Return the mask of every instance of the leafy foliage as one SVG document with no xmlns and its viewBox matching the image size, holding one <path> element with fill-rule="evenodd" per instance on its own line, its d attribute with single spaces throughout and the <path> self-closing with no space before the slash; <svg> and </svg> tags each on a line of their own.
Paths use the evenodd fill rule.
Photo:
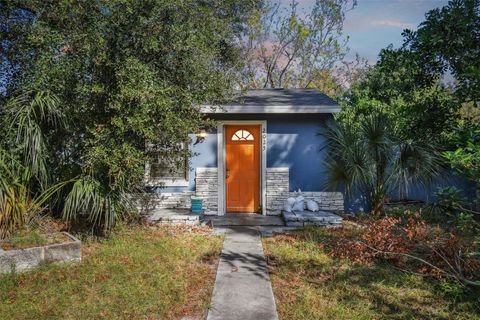
<svg viewBox="0 0 480 320">
<path fill-rule="evenodd" d="M 442 161 L 435 149 L 427 145 L 413 141 L 400 139 L 391 128 L 388 116 L 380 111 L 381 105 L 375 106 L 379 109 L 364 118 L 356 127 L 348 123 L 332 124 L 326 134 L 327 143 L 330 150 L 327 162 L 329 183 L 333 187 L 344 186 L 347 192 L 351 196 L 360 191 L 365 196 L 369 206 L 374 214 L 380 214 L 386 198 L 389 194 L 396 191 L 401 193 L 407 192 L 413 183 L 426 185 L 432 181 L 439 173 L 442 167 Z"/>
<path fill-rule="evenodd" d="M 473 129 L 463 133 L 459 133 L 457 137 L 457 143 L 460 147 L 454 151 L 449 151 L 442 153 L 449 161 L 453 169 L 457 170 L 459 173 L 477 183 L 480 184 L 480 126 L 477 130 Z"/>
<path fill-rule="evenodd" d="M 469 179 L 478 182 L 477 172 L 479 155 L 477 151 L 478 140 L 475 136 L 478 128 L 478 82 L 474 70 L 478 68 L 479 44 L 479 4 L 478 0 L 458 1 L 453 0 L 442 9 L 434 9 L 426 14 L 426 19 L 415 32 L 408 30 L 404 30 L 404 45 L 396 50 L 391 46 L 381 50 L 377 64 L 371 68 L 365 76 L 352 86 L 342 101 L 343 110 L 336 118 L 345 127 L 360 128 L 367 122 L 371 113 L 381 113 L 388 124 L 393 140 L 440 152 L 454 170 Z M 452 75 L 456 81 L 454 85 L 447 84 Z"/>
<path fill-rule="evenodd" d="M 415 32 L 409 31 L 405 32 L 406 41 L 405 46 L 419 55 L 419 63 L 429 70 L 442 73 L 450 71 L 458 81 L 457 92 L 463 101 L 476 101 L 478 106 L 480 87 L 480 0 L 453 0 L 442 8 L 433 9 L 426 14 L 426 19 Z"/>
<path fill-rule="evenodd" d="M 76 181 L 73 185 L 72 189 L 66 198 L 62 217 L 68 221 L 76 219 L 80 217 L 86 217 L 89 223 L 94 226 L 101 226 L 106 230 L 111 228 L 120 215 L 134 211 L 134 205 L 126 193 L 119 192 L 105 191 L 101 184 L 96 180 L 88 176 L 85 176 Z"/>
<path fill-rule="evenodd" d="M 3 111 L 2 123 L 5 130 L 5 136 L 10 139 L 5 139 L 0 147 L 0 239 L 8 236 L 14 232 L 25 227 L 36 223 L 41 214 L 45 211 L 56 193 L 69 182 L 50 183 L 50 177 L 47 165 L 47 148 L 48 130 L 64 125 L 63 116 L 58 106 L 58 99 L 49 92 L 40 91 L 36 93 L 27 92 L 8 101 Z"/>
<path fill-rule="evenodd" d="M 438 202 L 428 206 L 425 211 L 430 218 L 445 225 L 457 230 L 457 231 L 469 234 L 476 234 L 480 229 L 480 224 L 479 220 L 480 216 L 480 212 L 475 211 L 471 202 L 460 194 L 460 190 L 454 187 L 446 187 L 438 190 L 435 194 Z"/>
<path fill-rule="evenodd" d="M 47 165 L 47 137 L 49 129 L 54 129 L 65 126 L 65 121 L 64 116 L 59 106 L 59 99 L 49 91 L 39 91 L 37 92 L 25 92 L 11 99 L 6 103 L 4 113 L 3 123 L 6 128 L 8 133 L 13 133 L 12 139 L 5 141 L 5 148 L 17 151 L 24 165 L 32 171 L 32 173 L 42 185 L 47 185 L 49 176 Z"/>
<path fill-rule="evenodd" d="M 56 193 L 67 184 L 66 182 L 54 184 L 40 192 L 33 191 L 33 175 L 29 168 L 25 167 L 18 161 L 10 157 L 6 151 L 0 149 L 0 239 L 5 238 L 14 232 L 28 225 L 35 224 L 36 221 L 45 210 L 49 202 Z"/>
<path fill-rule="evenodd" d="M 115 219 L 121 217 L 127 207 L 125 194 L 138 190 L 143 184 L 145 162 L 152 158 L 159 150 L 167 154 L 173 167 L 182 165 L 191 151 L 180 146 L 188 139 L 188 135 L 209 123 L 198 110 L 198 104 L 220 102 L 232 91 L 235 72 L 240 63 L 236 40 L 243 31 L 252 12 L 259 4 L 255 1 L 183 1 L 177 2 L 157 0 L 141 1 L 111 1 L 98 0 L 89 2 L 61 1 L 14 1 L 0 3 L 0 58 L 6 90 L 2 101 L 8 101 L 8 107 L 2 107 L 0 117 L 9 119 L 14 129 L 0 132 L 9 150 L 36 174 L 48 174 L 52 182 L 65 181 L 77 177 L 81 178 L 71 187 L 72 193 L 58 204 L 67 203 L 64 213 L 65 218 L 86 218 L 94 227 L 103 229 L 111 227 Z M 47 92 L 51 102 L 41 105 L 35 102 L 36 95 L 31 93 Z M 146 141 L 158 147 L 154 150 L 145 149 Z M 21 143 L 23 148 L 15 148 L 16 143 Z M 60 123 L 61 115 L 66 123 Z"/>
<path fill-rule="evenodd" d="M 397 136 L 405 140 L 422 141 L 448 147 L 451 143 L 451 133 L 457 124 L 458 112 L 460 105 L 453 94 L 439 83 L 438 74 L 431 74 L 425 71 L 419 62 L 415 54 L 404 49 L 394 49 L 390 47 L 381 51 L 376 65 L 370 69 L 366 76 L 352 86 L 350 90 L 343 100 L 343 112 L 337 117 L 341 121 L 347 117 L 351 123 L 353 120 L 362 121 L 363 116 L 369 114 L 372 107 L 381 105 L 383 112 L 389 116 L 393 124 L 392 128 Z"/>
</svg>

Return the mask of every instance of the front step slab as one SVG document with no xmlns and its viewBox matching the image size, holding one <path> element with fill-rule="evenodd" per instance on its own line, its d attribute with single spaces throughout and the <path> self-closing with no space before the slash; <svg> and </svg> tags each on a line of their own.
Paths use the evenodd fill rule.
<svg viewBox="0 0 480 320">
<path fill-rule="evenodd" d="M 234 215 L 236 214 L 228 214 L 224 216 L 206 217 L 205 215 L 203 218 L 210 221 L 214 227 L 235 226 L 286 226 L 281 216 L 277 216 L 249 215 L 244 214 Z"/>
</svg>

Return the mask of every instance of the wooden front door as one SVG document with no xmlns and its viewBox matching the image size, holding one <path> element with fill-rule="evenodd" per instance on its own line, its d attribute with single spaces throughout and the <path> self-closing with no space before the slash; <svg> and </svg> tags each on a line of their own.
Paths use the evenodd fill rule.
<svg viewBox="0 0 480 320">
<path fill-rule="evenodd" d="M 259 211 L 260 185 L 260 126 L 250 125 L 232 125 L 225 128 L 226 149 L 226 212 L 255 212 Z"/>
</svg>

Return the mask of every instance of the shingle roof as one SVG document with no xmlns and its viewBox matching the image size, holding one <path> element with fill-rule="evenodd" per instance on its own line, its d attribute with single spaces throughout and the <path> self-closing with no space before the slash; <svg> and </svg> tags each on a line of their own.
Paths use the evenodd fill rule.
<svg viewBox="0 0 480 320">
<path fill-rule="evenodd" d="M 250 90 L 235 98 L 229 103 L 218 106 L 203 106 L 202 111 L 206 113 L 332 113 L 340 111 L 340 107 L 335 101 L 325 94 L 316 89 L 257 89 Z"/>
</svg>

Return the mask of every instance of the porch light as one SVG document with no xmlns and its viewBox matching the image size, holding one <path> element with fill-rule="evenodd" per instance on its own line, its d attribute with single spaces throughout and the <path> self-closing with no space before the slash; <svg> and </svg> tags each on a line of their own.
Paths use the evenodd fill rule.
<svg viewBox="0 0 480 320">
<path fill-rule="evenodd" d="M 201 132 L 196 133 L 196 140 L 194 144 L 195 145 L 199 143 L 203 142 L 208 135 L 207 131 L 203 129 L 201 130 L 199 131 Z"/>
</svg>

